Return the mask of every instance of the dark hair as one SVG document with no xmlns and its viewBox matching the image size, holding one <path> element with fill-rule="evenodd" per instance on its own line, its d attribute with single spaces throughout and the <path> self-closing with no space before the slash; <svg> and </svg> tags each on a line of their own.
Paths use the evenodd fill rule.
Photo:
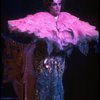
<svg viewBox="0 0 100 100">
<path fill-rule="evenodd" d="M 44 8 L 48 10 L 49 7 L 53 1 L 54 0 L 43 0 L 43 2 Z M 62 6 L 62 10 L 64 8 L 65 0 L 61 0 Z"/>
</svg>

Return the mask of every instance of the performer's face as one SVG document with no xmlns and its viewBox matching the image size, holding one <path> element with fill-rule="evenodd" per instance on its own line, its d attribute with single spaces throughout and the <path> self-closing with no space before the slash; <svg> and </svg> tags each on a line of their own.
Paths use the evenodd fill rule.
<svg viewBox="0 0 100 100">
<path fill-rule="evenodd" d="M 53 1 L 50 6 L 50 13 L 55 16 L 59 15 L 61 10 L 61 0 L 53 0 Z"/>
</svg>

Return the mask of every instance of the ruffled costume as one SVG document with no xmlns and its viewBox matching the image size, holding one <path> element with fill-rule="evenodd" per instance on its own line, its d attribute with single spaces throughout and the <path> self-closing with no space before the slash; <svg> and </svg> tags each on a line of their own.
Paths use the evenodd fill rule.
<svg viewBox="0 0 100 100">
<path fill-rule="evenodd" d="M 58 19 L 56 23 L 54 17 L 50 14 L 46 12 L 39 12 L 41 13 L 37 13 L 33 15 L 28 15 L 27 17 L 20 19 L 16 20 L 8 21 L 8 23 L 10 30 L 18 30 L 20 32 L 26 32 L 28 34 L 34 34 L 40 38 L 45 38 L 45 37 L 52 41 L 54 41 L 58 44 L 60 49 L 63 49 L 63 46 L 67 46 L 68 43 L 71 43 L 75 45 L 77 44 L 81 37 L 84 38 L 90 37 L 91 38 L 98 36 L 98 31 L 94 30 L 96 29 L 96 27 L 91 25 L 87 22 L 82 21 L 78 18 L 68 13 L 64 12 L 63 12 L 60 14 Z M 73 37 L 71 34 L 72 31 Z"/>
<path fill-rule="evenodd" d="M 27 34 L 33 37 L 32 41 L 31 46 L 27 46 L 25 50 L 27 51 L 24 53 L 25 57 L 24 64 L 25 62 L 24 73 L 23 78 L 25 83 L 27 84 L 27 75 L 25 74 L 29 73 L 35 76 L 35 83 L 33 87 L 35 92 L 33 98 L 30 99 L 33 100 L 64 100 L 64 91 L 62 81 L 62 79 L 64 71 L 65 58 L 70 55 L 73 49 L 73 47 L 78 47 L 81 52 L 85 55 L 87 55 L 88 51 L 88 41 L 92 40 L 93 39 L 97 41 L 98 37 L 98 32 L 96 29 L 96 27 L 91 25 L 87 22 L 82 21 L 78 18 L 66 12 L 61 12 L 56 22 L 53 16 L 47 12 L 40 12 L 33 15 L 29 15 L 24 18 L 22 18 L 15 20 L 9 20 L 8 22 L 9 28 L 13 35 L 13 31 L 16 31 L 20 33 Z M 29 57 L 32 59 L 31 64 L 27 62 L 29 62 L 28 56 Z M 32 47 L 33 43 L 35 45 Z"/>
</svg>

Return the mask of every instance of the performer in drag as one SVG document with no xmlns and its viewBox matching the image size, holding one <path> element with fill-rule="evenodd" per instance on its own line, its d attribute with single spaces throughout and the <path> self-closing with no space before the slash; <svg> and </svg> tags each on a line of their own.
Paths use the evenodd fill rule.
<svg viewBox="0 0 100 100">
<path fill-rule="evenodd" d="M 98 41 L 98 32 L 96 29 L 96 27 L 91 25 L 87 22 L 85 22 L 67 12 L 61 12 L 61 9 L 63 4 L 63 0 L 44 0 L 44 3 L 47 8 L 47 12 L 39 12 L 35 14 L 26 16 L 25 18 L 22 18 L 14 20 L 8 20 L 8 24 L 10 32 L 10 34 L 15 34 L 19 33 L 24 36 L 25 35 L 31 37 L 31 42 L 27 44 L 24 48 L 23 57 L 23 66 L 22 64 L 23 70 L 23 79 L 24 89 L 25 91 L 23 97 L 25 97 L 24 100 L 64 100 L 64 91 L 62 79 L 63 79 L 63 75 L 65 67 L 65 61 L 66 57 L 69 57 L 74 47 L 80 48 L 79 49 L 82 54 L 87 55 L 89 46 L 88 47 L 88 42 L 92 40 L 94 40 Z M 31 77 L 33 81 L 29 81 L 27 77 Z M 31 82 L 31 86 L 29 85 Z M 19 95 L 17 96 L 21 98 Z"/>
</svg>

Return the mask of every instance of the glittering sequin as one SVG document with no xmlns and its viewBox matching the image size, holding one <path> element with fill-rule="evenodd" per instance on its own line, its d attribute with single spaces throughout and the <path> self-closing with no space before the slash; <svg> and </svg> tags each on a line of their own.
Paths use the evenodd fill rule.
<svg viewBox="0 0 100 100">
<path fill-rule="evenodd" d="M 64 70 L 64 60 L 60 57 L 48 57 L 46 58 L 40 62 L 38 66 L 37 67 L 37 74 L 36 89 L 36 99 L 34 100 L 64 100 L 64 93 L 62 81 L 62 77 Z"/>
</svg>

